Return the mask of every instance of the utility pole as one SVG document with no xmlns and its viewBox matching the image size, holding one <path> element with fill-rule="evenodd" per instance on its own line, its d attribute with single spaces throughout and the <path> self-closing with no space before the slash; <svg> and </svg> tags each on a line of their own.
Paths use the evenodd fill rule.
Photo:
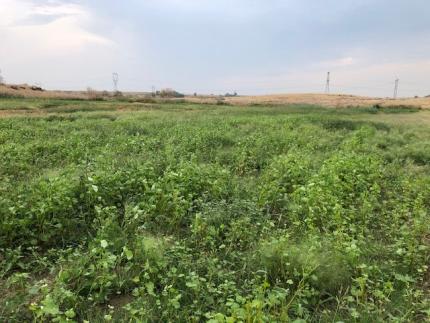
<svg viewBox="0 0 430 323">
<path fill-rule="evenodd" d="M 114 88 L 114 93 L 117 93 L 118 91 L 118 87 L 119 77 L 118 73 L 114 72 L 112 75 L 113 84 Z"/>
<path fill-rule="evenodd" d="M 327 78 L 325 90 L 325 93 L 328 94 L 330 93 L 330 72 L 327 73 Z"/>
<path fill-rule="evenodd" d="M 398 91 L 399 84 L 399 80 L 398 77 L 395 81 L 395 85 L 393 98 L 396 99 L 397 99 Z"/>
<path fill-rule="evenodd" d="M 155 97 L 156 93 L 155 90 L 155 86 L 152 86 L 152 97 Z"/>
</svg>

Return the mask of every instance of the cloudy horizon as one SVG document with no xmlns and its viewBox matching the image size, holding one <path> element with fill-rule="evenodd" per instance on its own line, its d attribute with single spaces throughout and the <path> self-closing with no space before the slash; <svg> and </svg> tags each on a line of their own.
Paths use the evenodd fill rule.
<svg viewBox="0 0 430 323">
<path fill-rule="evenodd" d="M 99 90 L 112 90 L 112 72 L 119 73 L 119 89 L 125 91 L 150 91 L 152 87 L 161 88 L 170 87 L 186 93 L 216 94 L 236 91 L 240 94 L 323 92 L 327 71 L 332 72 L 331 92 L 385 97 L 393 95 L 394 79 L 400 78 L 399 96 L 430 95 L 430 2 L 423 0 L 346 0 L 342 1 L 296 0 L 154 0 L 104 1 L 0 0 L 0 70 L 8 83 L 37 83 L 48 89 L 82 90 L 89 86 Z"/>
</svg>

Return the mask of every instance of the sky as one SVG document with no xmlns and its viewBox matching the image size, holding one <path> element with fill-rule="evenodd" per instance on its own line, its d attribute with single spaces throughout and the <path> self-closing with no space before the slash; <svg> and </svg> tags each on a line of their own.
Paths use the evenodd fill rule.
<svg viewBox="0 0 430 323">
<path fill-rule="evenodd" d="M 395 78 L 399 80 L 399 96 L 430 95 L 430 0 L 175 0 L 79 0 L 73 1 L 51 0 L 0 0 L 0 68 L 7 83 L 39 84 L 48 89 L 82 90 L 91 87 L 98 90 L 113 90 L 112 73 L 119 73 L 119 89 L 123 91 L 150 91 L 153 85 L 156 89 L 173 88 L 183 93 L 219 94 L 237 92 L 241 94 L 255 94 L 324 92 L 327 72 L 331 71 L 331 92 L 386 97 L 393 96 Z"/>
</svg>

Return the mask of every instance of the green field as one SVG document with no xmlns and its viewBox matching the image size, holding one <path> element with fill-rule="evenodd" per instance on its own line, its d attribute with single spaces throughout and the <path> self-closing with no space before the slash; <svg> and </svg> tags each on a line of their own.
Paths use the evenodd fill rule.
<svg viewBox="0 0 430 323">
<path fill-rule="evenodd" d="M 430 126 L 419 122 L 429 112 L 410 110 L 380 110 L 372 108 L 326 109 L 313 106 L 259 106 L 239 107 L 177 103 L 101 102 L 0 98 L 0 112 L 22 111 L 15 115 L 4 114 L 0 123 L 0 322 L 84 322 L 324 322 L 423 322 L 430 319 Z"/>
</svg>

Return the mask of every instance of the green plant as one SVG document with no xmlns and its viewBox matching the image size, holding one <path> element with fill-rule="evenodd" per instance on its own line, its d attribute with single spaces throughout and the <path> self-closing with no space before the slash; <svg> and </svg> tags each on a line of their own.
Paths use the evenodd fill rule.
<svg viewBox="0 0 430 323">
<path fill-rule="evenodd" d="M 99 322 L 103 321 L 124 322 L 316 322 L 425 321 L 429 319 L 430 191 L 429 152 L 430 134 L 426 125 L 405 124 L 408 108 L 388 116 L 384 109 L 350 107 L 330 109 L 313 106 L 218 106 L 174 102 L 170 99 L 139 103 L 126 96 L 103 101 L 2 98 L 0 109 L 10 112 L 24 106 L 30 116 L 0 118 L 0 321 L 9 322 Z M 425 116 L 426 111 L 414 111 L 417 117 Z"/>
</svg>

